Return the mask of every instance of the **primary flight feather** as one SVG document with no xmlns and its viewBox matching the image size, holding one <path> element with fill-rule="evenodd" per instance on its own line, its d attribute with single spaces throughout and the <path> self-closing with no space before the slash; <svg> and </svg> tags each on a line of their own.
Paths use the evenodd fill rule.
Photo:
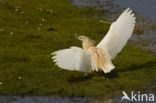
<svg viewBox="0 0 156 103">
<path fill-rule="evenodd" d="M 115 68 L 116 67 L 112 64 L 111 60 L 115 58 L 116 56 L 122 49 L 126 44 L 128 40 L 131 36 L 133 32 L 135 25 L 135 17 L 133 12 L 128 8 L 122 13 L 116 21 L 112 23 L 108 32 L 100 43 L 95 47 L 93 44 L 92 40 L 85 36 L 79 36 L 78 39 L 82 41 L 82 48 L 76 47 L 74 46 L 67 49 L 60 50 L 52 53 L 52 55 L 55 55 L 52 58 L 56 65 L 61 68 L 69 70 L 75 70 L 84 72 L 88 72 L 101 70 L 105 72 L 105 73 L 109 73 L 111 70 Z"/>
</svg>

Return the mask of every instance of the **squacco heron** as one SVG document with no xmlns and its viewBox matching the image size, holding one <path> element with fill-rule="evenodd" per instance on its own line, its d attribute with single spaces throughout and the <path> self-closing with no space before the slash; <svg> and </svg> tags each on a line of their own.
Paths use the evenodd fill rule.
<svg viewBox="0 0 156 103">
<path fill-rule="evenodd" d="M 112 61 L 123 48 L 126 44 L 128 40 L 131 36 L 133 32 L 135 25 L 136 21 L 135 20 L 136 18 L 132 12 L 128 7 L 118 18 L 115 22 L 112 23 L 109 30 L 105 36 L 100 43 L 96 46 L 94 46 L 92 40 L 85 36 L 78 36 L 78 39 L 82 41 L 82 48 L 77 47 L 73 46 L 67 49 L 59 50 L 55 52 L 52 53 L 52 55 L 55 55 L 52 58 L 56 65 L 61 68 L 69 70 L 75 70 L 85 72 L 89 72 L 101 70 L 105 73 L 108 73 L 116 67 L 112 64 Z"/>
</svg>

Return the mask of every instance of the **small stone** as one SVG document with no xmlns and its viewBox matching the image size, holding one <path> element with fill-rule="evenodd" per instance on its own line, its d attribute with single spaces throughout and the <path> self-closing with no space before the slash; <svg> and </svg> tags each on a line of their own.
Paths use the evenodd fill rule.
<svg viewBox="0 0 156 103">
<path fill-rule="evenodd" d="M 21 80 L 22 79 L 19 75 L 18 79 Z"/>
<path fill-rule="evenodd" d="M 3 29 L 0 29 L 0 31 L 3 31 Z"/>
<path fill-rule="evenodd" d="M 22 10 L 21 14 L 25 14 L 24 13 Z"/>
<path fill-rule="evenodd" d="M 39 26 L 38 30 L 42 29 L 40 28 Z"/>
<path fill-rule="evenodd" d="M 10 35 L 13 35 L 15 33 L 11 32 L 10 31 Z"/>
<path fill-rule="evenodd" d="M 42 22 L 45 22 L 47 20 L 43 19 L 42 18 Z"/>
<path fill-rule="evenodd" d="M 101 20 L 99 22 L 103 23 L 105 21 Z"/>
<path fill-rule="evenodd" d="M 44 24 L 40 23 L 40 27 L 41 26 Z"/>
<path fill-rule="evenodd" d="M 0 85 L 2 85 L 2 82 L 0 82 Z"/>
<path fill-rule="evenodd" d="M 16 7 L 15 11 L 17 12 L 18 10 Z"/>
</svg>

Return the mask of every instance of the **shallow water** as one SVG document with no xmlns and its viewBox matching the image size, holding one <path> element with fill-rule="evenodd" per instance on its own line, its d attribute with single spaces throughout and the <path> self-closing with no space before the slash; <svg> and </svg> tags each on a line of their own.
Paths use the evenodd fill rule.
<svg viewBox="0 0 156 103">
<path fill-rule="evenodd" d="M 101 15 L 104 18 L 106 18 L 112 21 L 116 20 L 116 19 L 123 10 L 124 9 L 129 7 L 136 12 L 137 16 L 138 16 L 137 20 L 137 25 L 141 25 L 143 29 L 143 33 L 139 35 L 133 35 L 131 38 L 132 42 L 133 41 L 132 45 L 133 44 L 136 46 L 137 43 L 137 47 L 140 47 L 144 49 L 148 50 L 152 52 L 156 52 L 156 29 L 155 31 L 156 23 L 156 8 L 155 3 L 156 5 L 156 0 L 73 0 L 72 5 L 78 6 L 78 7 L 82 8 L 87 6 L 92 7 L 98 9 L 102 9 L 108 12 L 107 14 Z M 153 30 L 151 26 L 151 24 L 154 28 Z"/>
<path fill-rule="evenodd" d="M 142 14 L 144 16 L 149 17 L 153 19 L 156 19 L 156 8 L 155 3 L 156 5 L 156 0 L 114 0 L 114 3 L 118 5 L 121 5 L 119 6 L 125 8 L 130 7 L 131 8 L 140 14 Z"/>
<path fill-rule="evenodd" d="M 124 100 L 121 102 L 121 96 L 118 96 L 113 99 L 97 98 L 93 97 L 77 98 L 79 97 L 71 98 L 65 97 L 65 98 L 50 96 L 52 97 L 48 96 L 50 97 L 46 96 L 30 96 L 32 97 L 28 96 L 23 97 L 19 96 L 0 96 L 0 103 L 130 103 L 128 100 Z M 145 102 L 132 102 L 133 103 L 145 103 Z M 146 102 L 147 103 L 150 103 L 152 102 Z M 156 102 L 153 102 L 151 103 L 154 103 L 156 103 Z M 156 101 L 156 97 L 155 100 Z"/>
<path fill-rule="evenodd" d="M 128 8 L 129 7 L 136 12 L 143 16 L 148 17 L 154 19 L 156 19 L 156 8 L 155 3 L 156 5 L 156 0 L 73 0 L 72 5 L 75 5 L 79 7 L 84 7 L 88 6 L 91 7 L 95 7 L 97 9 L 105 9 L 105 10 L 109 9 L 110 12 L 111 10 L 120 8 L 120 9 L 124 8 Z M 111 8 L 114 7 L 116 8 Z"/>
<path fill-rule="evenodd" d="M 149 31 L 140 35 L 134 35 L 129 39 L 133 41 L 132 44 L 136 45 L 137 43 L 137 46 L 150 51 L 155 53 L 156 51 L 156 32 Z"/>
<path fill-rule="evenodd" d="M 53 97 L 48 96 L 50 97 L 46 96 L 32 96 L 34 97 L 27 96 L 23 97 L 19 96 L 0 96 L 0 103 L 112 103 L 114 102 L 110 99 L 105 100 L 104 98 L 89 98 L 91 97 L 80 98 L 76 97 L 78 98 L 70 98 L 66 97 L 66 98 L 55 97 L 51 96 Z"/>
</svg>

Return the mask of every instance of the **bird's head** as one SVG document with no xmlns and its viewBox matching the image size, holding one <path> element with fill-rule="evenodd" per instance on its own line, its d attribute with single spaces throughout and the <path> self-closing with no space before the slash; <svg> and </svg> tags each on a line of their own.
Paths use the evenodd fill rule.
<svg viewBox="0 0 156 103">
<path fill-rule="evenodd" d="M 89 38 L 85 36 L 78 36 L 77 39 L 83 42 L 87 42 L 91 44 L 92 46 L 96 46 L 94 45 L 95 43 L 95 41 L 90 39 L 91 38 Z"/>
<path fill-rule="evenodd" d="M 78 36 L 77 39 L 83 41 L 83 42 L 89 40 L 89 38 L 85 36 Z"/>
</svg>

